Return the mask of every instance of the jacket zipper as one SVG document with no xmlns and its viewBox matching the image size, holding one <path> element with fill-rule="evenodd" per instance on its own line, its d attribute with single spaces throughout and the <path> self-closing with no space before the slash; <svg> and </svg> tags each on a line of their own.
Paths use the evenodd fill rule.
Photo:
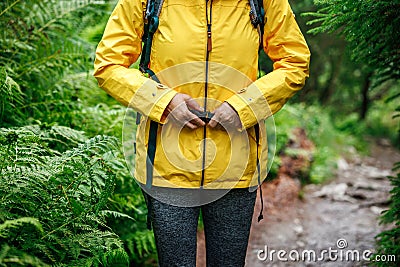
<svg viewBox="0 0 400 267">
<path fill-rule="evenodd" d="M 209 56 L 212 49 L 211 29 L 212 23 L 212 0 L 208 0 L 206 2 L 206 9 L 207 31 L 207 44 L 206 59 L 205 80 L 204 106 L 204 112 L 207 112 L 207 104 L 208 90 L 209 60 Z M 206 143 L 207 131 L 207 127 L 204 127 L 203 130 L 203 140 L 204 138 L 203 147 L 202 172 L 201 183 L 200 187 L 203 188 L 205 179 L 205 175 L 206 153 Z M 208 3 L 210 1 L 209 15 L 208 12 Z"/>
</svg>

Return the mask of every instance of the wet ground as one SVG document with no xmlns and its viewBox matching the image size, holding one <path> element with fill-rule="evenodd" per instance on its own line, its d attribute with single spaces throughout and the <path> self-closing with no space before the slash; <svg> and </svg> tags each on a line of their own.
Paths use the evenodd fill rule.
<svg viewBox="0 0 400 267">
<path fill-rule="evenodd" d="M 337 177 L 322 185 L 309 185 L 302 188 L 300 194 L 298 184 L 290 178 L 284 177 L 277 182 L 263 184 L 263 193 L 266 205 L 265 219 L 257 224 L 257 217 L 260 204 L 257 200 L 246 260 L 246 267 L 278 266 L 366 266 L 363 256 L 367 259 L 374 247 L 374 238 L 385 226 L 379 225 L 379 214 L 387 208 L 389 195 L 391 187 L 387 176 L 392 174 L 391 170 L 394 162 L 400 161 L 400 153 L 389 145 L 387 141 L 381 140 L 372 145 L 370 157 L 354 157 L 349 160 L 339 159 Z M 199 232 L 198 266 L 204 266 L 204 240 Z"/>
</svg>

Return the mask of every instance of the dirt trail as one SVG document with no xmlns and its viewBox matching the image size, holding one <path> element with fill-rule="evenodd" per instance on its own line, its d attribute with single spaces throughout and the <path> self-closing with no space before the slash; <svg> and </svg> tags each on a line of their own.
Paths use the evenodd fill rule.
<svg viewBox="0 0 400 267">
<path fill-rule="evenodd" d="M 303 250 L 312 250 L 316 252 L 317 258 L 322 250 L 331 248 L 338 251 L 338 256 L 347 254 L 349 250 L 358 250 L 361 256 L 364 251 L 374 249 L 374 238 L 382 229 L 378 222 L 379 213 L 386 208 L 391 186 L 386 176 L 391 174 L 393 163 L 400 160 L 400 153 L 383 140 L 372 145 L 371 157 L 357 158 L 349 162 L 341 159 L 338 163 L 338 174 L 335 179 L 323 185 L 309 185 L 304 188 L 304 196 L 302 200 L 295 198 L 291 201 L 287 201 L 281 204 L 268 205 L 264 220 L 257 224 L 256 219 L 259 203 L 256 207 L 247 255 L 246 267 L 274 266 L 364 266 L 366 262 L 347 261 L 345 256 L 341 257 L 345 260 L 329 260 L 328 254 L 324 254 L 324 260 L 314 262 L 304 261 L 295 262 L 290 260 L 286 262 L 279 261 L 276 252 L 271 262 L 269 255 L 264 261 L 265 253 L 258 254 L 259 250 L 266 250 L 266 245 L 270 254 L 272 250 L 284 250 L 288 253 L 283 258 L 289 258 L 289 251 L 296 250 L 301 254 Z M 284 181 L 274 194 L 283 194 L 282 199 L 288 200 L 288 192 L 294 192 L 289 188 L 293 185 Z M 264 197 L 268 203 L 269 195 L 268 185 L 264 185 Z M 292 258 L 297 257 L 296 252 L 291 252 Z M 350 259 L 353 257 L 348 253 Z"/>
<path fill-rule="evenodd" d="M 351 260 L 358 255 L 350 253 L 356 249 L 362 259 L 362 252 L 374 249 L 374 237 L 384 229 L 378 222 L 379 214 L 386 209 L 391 187 L 387 176 L 392 174 L 391 170 L 394 162 L 400 161 L 400 152 L 390 146 L 388 142 L 383 139 L 372 144 L 370 157 L 357 157 L 347 161 L 341 159 L 338 163 L 338 176 L 323 185 L 308 185 L 303 188 L 302 199 L 298 198 L 298 191 L 299 187 L 296 181 L 288 177 L 284 177 L 277 182 L 263 183 L 263 190 L 266 209 L 262 222 L 256 223 L 260 205 L 259 197 L 256 204 L 246 261 L 246 267 L 253 267 L 270 266 L 274 267 L 287 266 L 366 266 L 365 262 Z M 315 251 L 317 262 L 303 261 L 293 262 L 289 257 L 289 253 L 293 250 L 298 250 L 300 257 L 304 250 Z M 198 236 L 198 267 L 205 266 L 204 234 L 200 232 Z M 266 251 L 266 245 L 270 254 L 272 250 L 284 250 L 288 253 L 282 257 L 288 258 L 286 262 L 278 260 L 277 253 L 273 254 L 272 261 L 268 257 L 264 260 L 265 254 L 257 254 L 261 250 Z M 321 251 L 331 248 L 339 252 L 331 256 L 337 255 L 344 260 L 329 260 L 329 254 L 324 254 L 324 260 L 318 260 Z M 292 258 L 297 256 L 293 251 Z M 338 249 L 338 245 L 344 248 Z"/>
</svg>

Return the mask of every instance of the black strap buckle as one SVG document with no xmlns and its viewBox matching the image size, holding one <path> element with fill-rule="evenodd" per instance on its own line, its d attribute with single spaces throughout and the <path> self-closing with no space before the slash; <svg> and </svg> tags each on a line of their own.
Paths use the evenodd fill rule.
<svg viewBox="0 0 400 267">
<path fill-rule="evenodd" d="M 189 109 L 189 111 L 198 117 L 205 123 L 209 123 L 209 122 L 214 115 L 215 114 L 209 111 L 201 111 Z"/>
</svg>

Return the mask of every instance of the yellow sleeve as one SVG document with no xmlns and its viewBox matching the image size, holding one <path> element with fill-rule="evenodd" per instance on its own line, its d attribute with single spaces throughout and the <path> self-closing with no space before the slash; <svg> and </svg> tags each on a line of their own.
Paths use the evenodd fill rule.
<svg viewBox="0 0 400 267">
<path fill-rule="evenodd" d="M 96 50 L 96 56 L 94 66 L 94 75 L 98 82 L 100 87 L 122 104 L 133 108 L 143 114 L 158 122 L 162 122 L 162 115 L 166 107 L 170 101 L 176 94 L 174 90 L 161 86 L 154 81 L 144 76 L 139 70 L 128 68 L 137 60 L 141 53 L 142 48 L 143 22 L 143 15 L 144 3 L 140 0 L 119 0 L 108 21 L 102 38 Z"/>
<path fill-rule="evenodd" d="M 305 80 L 309 75 L 309 70 L 310 52 L 306 42 L 299 28 L 289 4 L 287 0 L 264 0 L 265 18 L 266 23 L 264 28 L 263 41 L 263 46 L 264 50 L 274 63 L 272 72 L 260 78 L 239 93 L 232 96 L 227 101 L 238 113 L 244 128 L 250 127 L 254 125 L 259 121 L 268 117 L 280 110 L 290 97 L 291 97 L 304 86 Z"/>
</svg>

